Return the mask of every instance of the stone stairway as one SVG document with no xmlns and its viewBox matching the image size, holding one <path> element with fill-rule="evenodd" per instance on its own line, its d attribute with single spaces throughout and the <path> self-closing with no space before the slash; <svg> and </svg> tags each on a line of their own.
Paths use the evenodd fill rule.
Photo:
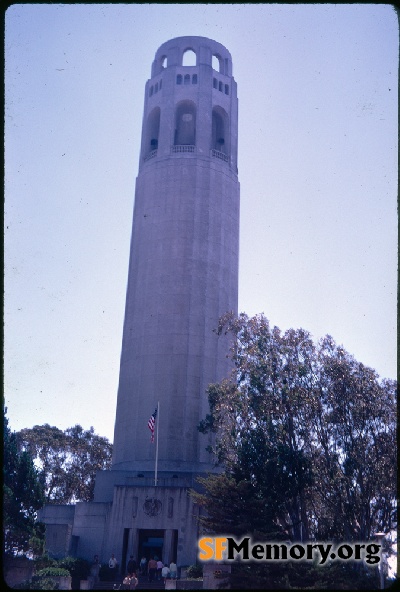
<svg viewBox="0 0 400 592">
<path fill-rule="evenodd" d="M 158 581 L 148 582 L 147 577 L 138 576 L 139 582 L 135 590 L 165 590 L 164 580 Z M 116 590 L 124 590 L 129 588 L 124 586 L 120 580 L 118 581 L 110 581 L 112 582 L 103 581 L 97 583 L 94 589 L 97 590 L 107 590 L 111 591 Z"/>
<path fill-rule="evenodd" d="M 139 579 L 139 583 L 136 589 L 149 590 L 164 590 L 165 588 L 164 582 L 163 580 L 159 581 L 148 582 L 147 579 L 142 578 L 144 579 Z"/>
</svg>

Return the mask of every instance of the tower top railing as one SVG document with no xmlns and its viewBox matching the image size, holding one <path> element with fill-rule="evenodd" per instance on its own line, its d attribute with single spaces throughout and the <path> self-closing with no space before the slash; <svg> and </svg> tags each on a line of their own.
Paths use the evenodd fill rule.
<svg viewBox="0 0 400 592">
<path fill-rule="evenodd" d="M 163 71 L 164 68 L 182 66 L 184 54 L 188 51 L 194 52 L 196 56 L 196 66 L 201 65 L 199 64 L 212 66 L 212 61 L 213 57 L 217 57 L 219 64 L 219 72 L 227 76 L 232 76 L 232 58 L 230 52 L 221 44 L 209 38 L 198 36 L 185 36 L 175 38 L 168 41 L 161 45 L 157 51 L 152 66 L 152 78 Z"/>
</svg>

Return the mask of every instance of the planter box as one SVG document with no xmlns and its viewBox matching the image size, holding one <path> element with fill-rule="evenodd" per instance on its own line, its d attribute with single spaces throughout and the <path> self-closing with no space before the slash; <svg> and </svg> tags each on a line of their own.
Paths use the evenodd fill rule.
<svg viewBox="0 0 400 592">
<path fill-rule="evenodd" d="M 55 580 L 56 583 L 58 583 L 58 589 L 61 590 L 70 590 L 73 588 L 71 587 L 72 577 L 70 576 L 50 576 L 51 579 Z"/>
</svg>

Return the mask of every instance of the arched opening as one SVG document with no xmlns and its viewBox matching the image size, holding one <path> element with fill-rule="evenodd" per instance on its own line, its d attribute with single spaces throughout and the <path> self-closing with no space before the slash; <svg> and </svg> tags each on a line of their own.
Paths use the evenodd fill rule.
<svg viewBox="0 0 400 592">
<path fill-rule="evenodd" d="M 227 113 L 223 109 L 219 107 L 214 107 L 212 114 L 212 133 L 211 148 L 217 151 L 226 155 L 229 155 L 230 148 L 229 143 L 229 122 Z"/>
<path fill-rule="evenodd" d="M 196 66 L 196 54 L 192 49 L 188 49 L 183 53 L 182 62 L 182 66 Z"/>
<path fill-rule="evenodd" d="M 167 56 L 162 56 L 160 61 L 161 65 L 162 70 L 163 69 L 167 67 Z"/>
<path fill-rule="evenodd" d="M 189 101 L 185 101 L 178 104 L 176 108 L 175 123 L 175 130 L 174 145 L 195 145 L 196 139 L 196 108 L 193 102 Z"/>
<path fill-rule="evenodd" d="M 159 133 L 160 125 L 160 107 L 154 108 L 149 115 L 147 122 L 146 140 L 145 151 L 145 156 L 147 156 L 151 153 L 157 150 L 158 146 Z"/>
<path fill-rule="evenodd" d="M 190 75 L 188 74 L 187 73 L 184 77 L 184 84 L 190 84 Z"/>
<path fill-rule="evenodd" d="M 219 55 L 213 55 L 212 58 L 212 68 L 218 72 L 220 72 L 222 73 L 221 69 L 222 65 L 222 61 Z"/>
</svg>

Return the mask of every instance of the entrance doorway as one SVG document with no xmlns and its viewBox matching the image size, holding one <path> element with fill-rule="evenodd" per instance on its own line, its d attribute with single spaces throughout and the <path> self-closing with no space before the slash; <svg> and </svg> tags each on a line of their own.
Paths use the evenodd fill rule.
<svg viewBox="0 0 400 592">
<path fill-rule="evenodd" d="M 162 560 L 163 555 L 164 535 L 164 530 L 147 530 L 141 529 L 139 532 L 138 557 L 139 561 L 145 556 L 148 562 L 151 557 Z"/>
</svg>

